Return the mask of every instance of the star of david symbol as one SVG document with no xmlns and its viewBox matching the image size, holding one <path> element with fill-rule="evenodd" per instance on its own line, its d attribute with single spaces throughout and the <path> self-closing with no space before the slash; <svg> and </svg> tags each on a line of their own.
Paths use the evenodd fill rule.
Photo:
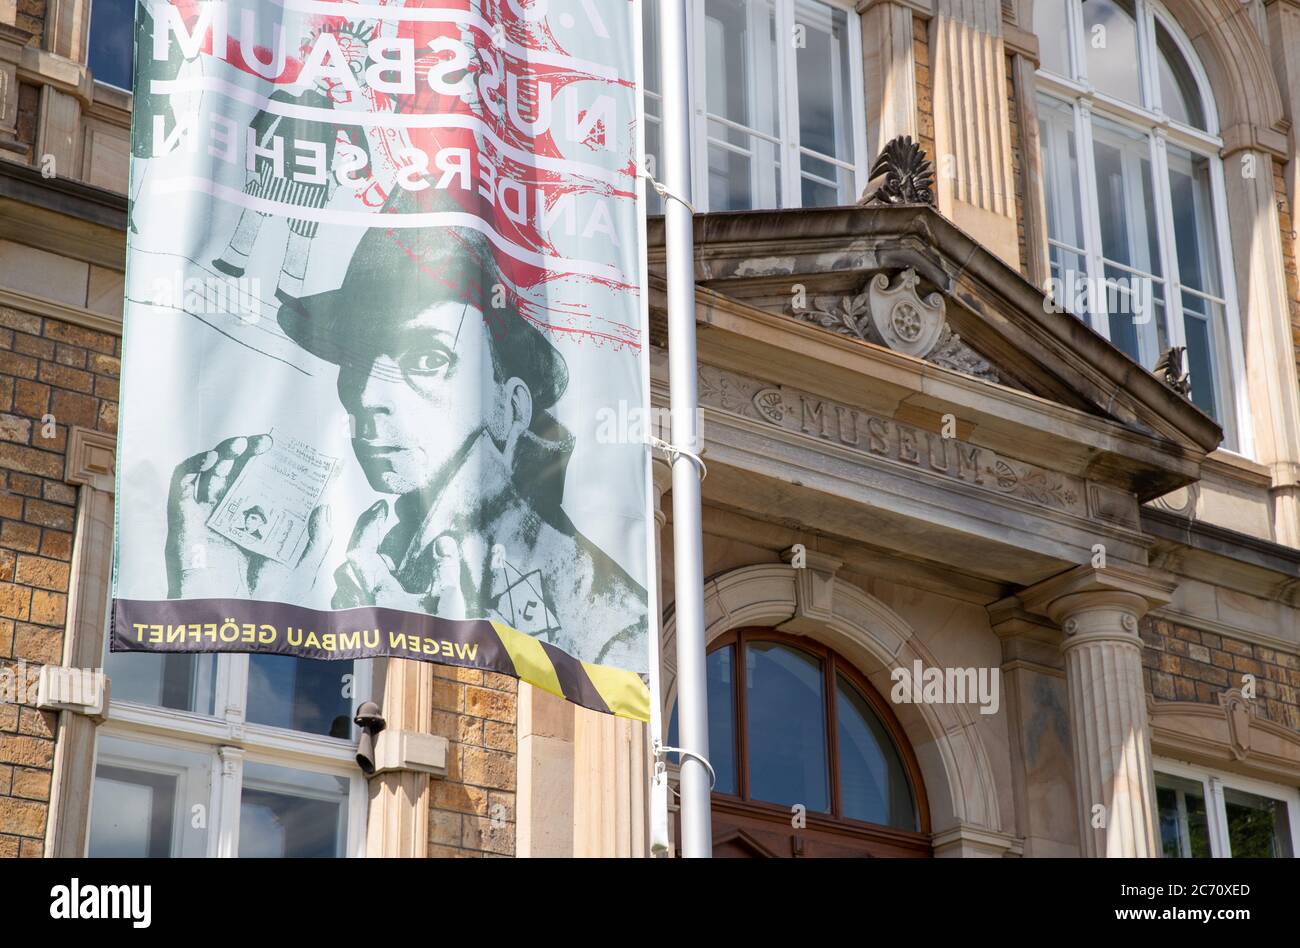
<svg viewBox="0 0 1300 948">
<path fill-rule="evenodd" d="M 542 580 L 540 569 L 523 574 L 509 564 L 504 564 L 504 568 L 497 571 L 494 593 L 503 581 L 506 586 L 496 597 L 491 606 L 501 620 L 517 630 L 533 636 L 551 640 L 559 630 L 559 622 L 547 606 L 542 589 Z"/>
</svg>

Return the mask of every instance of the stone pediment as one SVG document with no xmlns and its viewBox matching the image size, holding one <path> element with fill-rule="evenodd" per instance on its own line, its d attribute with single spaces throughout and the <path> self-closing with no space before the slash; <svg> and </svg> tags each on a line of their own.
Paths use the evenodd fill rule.
<svg viewBox="0 0 1300 948">
<path fill-rule="evenodd" d="M 864 290 L 856 294 L 824 295 L 816 297 L 807 309 L 798 298 L 791 301 L 789 313 L 793 318 L 846 336 L 885 347 L 976 378 L 1019 387 L 1013 379 L 1005 378 L 990 361 L 971 348 L 947 322 L 945 299 L 941 293 L 933 292 L 923 295 L 918 290 L 920 279 L 914 268 L 906 268 L 893 281 L 885 271 L 872 276 Z"/>
<path fill-rule="evenodd" d="M 1086 325 L 1053 305 L 1027 280 L 929 206 L 873 207 L 707 214 L 695 218 L 697 284 L 715 294 L 811 328 L 870 346 L 883 348 L 965 376 L 1031 395 L 1120 425 L 1143 436 L 1168 443 L 1174 453 L 1193 460 L 1218 446 L 1222 430 L 1187 400 L 1130 359 Z M 662 222 L 651 220 L 649 233 L 652 291 L 662 272 Z M 1173 479 L 1156 476 L 1162 489 Z"/>
</svg>

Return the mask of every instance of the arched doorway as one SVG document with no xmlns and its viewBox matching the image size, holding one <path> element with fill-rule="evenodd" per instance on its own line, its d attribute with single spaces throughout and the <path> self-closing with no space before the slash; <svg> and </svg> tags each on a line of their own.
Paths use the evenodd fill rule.
<svg viewBox="0 0 1300 948">
<path fill-rule="evenodd" d="M 707 661 L 711 761 L 718 777 L 712 800 L 715 857 L 917 857 L 931 854 L 929 815 L 921 773 L 912 749 L 892 710 L 855 666 L 827 645 L 766 627 L 731 629 L 710 643 Z M 676 712 L 670 722 L 669 744 L 676 744 Z"/>
</svg>

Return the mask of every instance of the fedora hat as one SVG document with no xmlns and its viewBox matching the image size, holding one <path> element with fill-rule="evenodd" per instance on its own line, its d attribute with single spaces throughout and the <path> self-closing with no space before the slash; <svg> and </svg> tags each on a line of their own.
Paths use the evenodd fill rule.
<svg viewBox="0 0 1300 948">
<path fill-rule="evenodd" d="M 418 228 L 409 229 L 376 227 L 367 230 L 354 250 L 339 288 L 294 299 L 284 297 L 276 319 L 284 333 L 302 348 L 327 361 L 342 365 L 354 359 L 371 358 L 387 333 L 411 317 L 438 302 L 464 303 L 479 309 L 488 328 L 494 358 L 506 377 L 519 377 L 529 386 L 536 408 L 551 408 L 567 388 L 568 372 L 563 356 L 534 323 L 519 313 L 513 294 L 496 265 L 489 242 L 477 231 L 462 227 Z"/>
</svg>

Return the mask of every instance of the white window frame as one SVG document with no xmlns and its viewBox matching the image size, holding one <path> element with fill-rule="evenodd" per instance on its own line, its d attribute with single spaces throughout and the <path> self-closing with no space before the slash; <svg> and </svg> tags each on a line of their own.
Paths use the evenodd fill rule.
<svg viewBox="0 0 1300 948">
<path fill-rule="evenodd" d="M 356 763 L 356 743 L 352 741 L 245 721 L 249 659 L 247 654 L 217 653 L 213 715 L 112 699 L 106 720 L 97 731 L 94 767 L 99 763 L 99 736 L 108 736 L 210 756 L 212 777 L 208 797 L 208 820 L 205 855 L 211 858 L 232 858 L 238 855 L 240 809 L 245 761 L 250 761 L 340 777 L 348 780 L 346 857 L 364 858 L 368 809 L 368 784 Z M 364 658 L 353 663 L 352 714 L 373 695 L 374 662 Z M 113 757 L 113 764 L 163 773 L 147 759 Z M 93 820 L 94 799 L 89 803 Z"/>
<path fill-rule="evenodd" d="M 712 120 L 768 142 L 779 150 L 781 163 L 780 194 L 774 206 L 759 200 L 753 210 L 802 207 L 802 159 L 805 155 L 853 173 L 855 193 L 860 193 L 867 183 L 866 132 L 861 35 L 859 15 L 850 0 L 814 0 L 815 4 L 845 12 L 848 43 L 851 129 L 837 129 L 837 135 L 851 136 L 853 161 L 841 160 L 801 146 L 799 138 L 798 78 L 791 54 L 791 44 L 780 39 L 794 37 L 796 7 L 811 5 L 809 0 L 773 0 L 777 37 L 775 46 L 777 86 L 783 92 L 771 100 L 777 111 L 775 117 L 776 135 L 768 134 L 707 112 L 707 65 L 705 53 L 705 0 L 687 0 L 690 28 L 687 41 L 690 76 L 687 106 L 692 120 L 692 187 L 695 207 L 701 212 L 709 211 L 708 176 L 709 125 Z M 772 180 L 772 168 L 755 163 L 753 186 L 756 194 L 758 181 Z M 715 140 L 711 143 L 735 151 L 737 146 Z M 760 10 L 750 6 L 751 19 L 757 19 Z M 646 96 L 657 101 L 660 93 L 647 91 Z M 659 124 L 661 120 L 647 117 L 647 123 Z M 646 55 L 659 55 L 657 50 L 646 50 Z M 767 95 L 756 95 L 758 101 L 767 101 Z"/>
<path fill-rule="evenodd" d="M 1293 858 L 1300 858 L 1300 791 L 1295 787 L 1271 783 L 1242 775 L 1221 771 L 1171 759 L 1155 758 L 1152 764 L 1153 772 L 1196 782 L 1203 787 L 1212 858 L 1231 858 L 1231 847 L 1228 832 L 1224 789 L 1228 788 L 1283 802 L 1286 806 Z"/>
<path fill-rule="evenodd" d="M 1227 366 L 1215 364 L 1215 373 L 1230 369 L 1232 413 L 1220 419 L 1227 441 L 1236 447 L 1221 449 L 1250 458 L 1255 450 L 1249 407 L 1243 341 L 1227 224 L 1228 214 L 1217 109 L 1208 77 L 1192 45 L 1175 19 L 1157 0 L 1133 0 L 1138 28 L 1139 78 L 1143 96 L 1150 108 L 1113 97 L 1100 91 L 1088 80 L 1085 50 L 1086 34 L 1080 0 L 1063 0 L 1067 5 L 1068 56 L 1074 79 L 1039 68 L 1036 81 L 1039 92 L 1070 107 L 1074 115 L 1083 233 L 1088 246 L 1084 255 L 1090 286 L 1102 286 L 1104 277 L 1092 123 L 1094 113 L 1148 137 L 1165 298 L 1166 345 L 1185 346 L 1182 292 L 1206 298 L 1206 294 L 1183 286 L 1179 277 L 1169 182 L 1168 145 L 1174 144 L 1209 160 L 1211 197 L 1224 309 Z M 1205 115 L 1207 132 L 1171 119 L 1161 108 L 1158 57 L 1155 24 L 1159 21 L 1194 74 Z M 1095 304 L 1085 318 L 1096 332 L 1110 340 L 1109 319 Z M 1225 392 L 1216 377 L 1216 392 Z"/>
</svg>

